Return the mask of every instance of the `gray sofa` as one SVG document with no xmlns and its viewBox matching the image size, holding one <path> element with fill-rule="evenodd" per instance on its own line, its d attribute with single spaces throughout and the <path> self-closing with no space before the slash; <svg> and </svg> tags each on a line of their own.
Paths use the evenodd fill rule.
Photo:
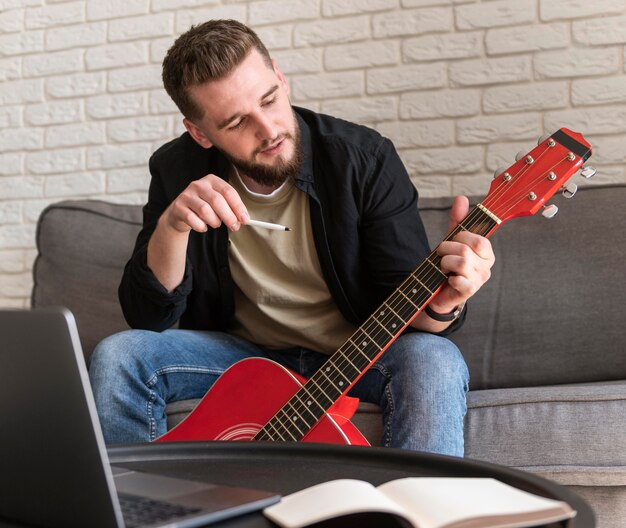
<svg viewBox="0 0 626 528">
<path fill-rule="evenodd" d="M 472 377 L 466 424 L 466 456 L 532 471 L 569 486 L 589 501 L 597 514 L 600 528 L 624 527 L 626 520 L 626 322 L 624 318 L 626 302 L 625 264 L 626 252 L 626 185 L 581 189 L 574 200 L 559 204 L 562 212 L 550 221 L 537 216 L 509 221 L 492 238 L 497 260 L 491 280 L 470 303 L 467 324 L 453 338 L 465 355 Z M 89 355 L 96 343 L 105 336 L 126 328 L 117 300 L 117 285 L 141 223 L 141 207 L 94 201 L 67 201 L 49 206 L 40 217 L 37 234 L 38 254 L 34 269 L 33 306 L 65 305 L 75 313 L 85 354 Z M 445 236 L 450 200 L 422 199 L 420 205 L 433 246 Z M 373 443 L 379 442 L 380 420 L 376 406 L 362 404 L 354 421 Z M 194 402 L 180 402 L 168 408 L 170 423 L 175 423 L 191 408 Z"/>
</svg>

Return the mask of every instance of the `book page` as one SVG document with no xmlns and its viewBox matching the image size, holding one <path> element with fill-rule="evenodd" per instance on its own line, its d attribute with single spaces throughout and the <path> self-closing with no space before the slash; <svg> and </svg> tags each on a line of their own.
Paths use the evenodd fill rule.
<svg viewBox="0 0 626 528">
<path fill-rule="evenodd" d="M 297 528 L 352 513 L 367 512 L 383 512 L 398 515 L 406 518 L 406 512 L 369 483 L 364 481 L 348 479 L 340 479 L 319 484 L 292 494 L 282 498 L 281 502 L 264 509 L 263 513 L 274 522 L 282 527 Z"/>
<path fill-rule="evenodd" d="M 436 478 L 416 477 L 395 480 L 382 485 L 377 488 L 404 508 L 413 524 L 422 528 L 465 527 L 479 526 L 484 527 L 496 526 L 500 528 L 526 526 L 535 521 L 542 521 L 546 523 L 573 517 L 576 513 L 567 503 L 544 498 L 520 490 L 491 478 L 452 478 L 446 477 Z"/>
</svg>

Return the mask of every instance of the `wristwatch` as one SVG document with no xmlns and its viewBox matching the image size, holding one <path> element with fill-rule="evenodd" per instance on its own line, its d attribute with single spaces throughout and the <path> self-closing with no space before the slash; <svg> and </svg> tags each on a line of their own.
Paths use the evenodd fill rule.
<svg viewBox="0 0 626 528">
<path fill-rule="evenodd" d="M 457 319 L 460 315 L 464 309 L 465 303 L 462 303 L 455 308 L 452 312 L 445 314 L 441 314 L 435 311 L 428 305 L 426 306 L 425 311 L 428 316 L 432 319 L 441 322 L 451 322 Z"/>
</svg>

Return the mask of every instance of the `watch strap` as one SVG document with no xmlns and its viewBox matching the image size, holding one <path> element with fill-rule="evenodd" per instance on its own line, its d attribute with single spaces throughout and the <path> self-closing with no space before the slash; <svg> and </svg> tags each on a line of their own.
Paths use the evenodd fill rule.
<svg viewBox="0 0 626 528">
<path fill-rule="evenodd" d="M 428 304 L 425 308 L 425 313 L 432 319 L 436 321 L 443 322 L 450 322 L 456 320 L 459 316 L 463 310 L 465 303 L 464 303 L 457 306 L 452 312 L 445 314 L 441 314 L 434 311 Z"/>
</svg>

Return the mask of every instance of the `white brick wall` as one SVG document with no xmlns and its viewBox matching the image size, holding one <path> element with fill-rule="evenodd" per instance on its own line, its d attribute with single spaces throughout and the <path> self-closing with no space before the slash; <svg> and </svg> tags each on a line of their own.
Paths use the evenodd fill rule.
<svg viewBox="0 0 626 528">
<path fill-rule="evenodd" d="M 31 285 L 35 222 L 45 205 L 66 198 L 95 198 L 140 204 L 150 181 L 146 163 L 152 150 L 181 132 L 180 116 L 160 85 L 161 58 L 179 33 L 209 18 L 237 18 L 257 30 L 291 82 L 293 103 L 373 126 L 393 140 L 423 197 L 465 193 L 485 195 L 493 169 L 511 163 L 515 152 L 532 148 L 535 137 L 564 126 L 583 132 L 595 148 L 593 161 L 600 171 L 591 184 L 626 182 L 626 9 L 625 0 L 289 0 L 0 0 L 0 306 L 27 306 Z"/>
</svg>

